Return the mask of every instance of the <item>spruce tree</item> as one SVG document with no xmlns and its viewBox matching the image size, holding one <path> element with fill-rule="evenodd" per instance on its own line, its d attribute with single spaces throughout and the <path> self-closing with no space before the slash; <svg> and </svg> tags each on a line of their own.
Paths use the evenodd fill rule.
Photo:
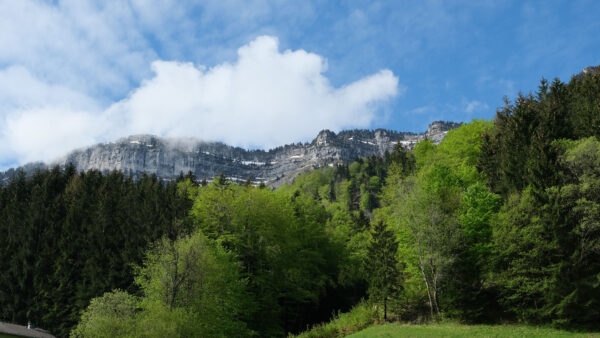
<svg viewBox="0 0 600 338">
<path fill-rule="evenodd" d="M 397 254 L 398 244 L 393 231 L 389 230 L 383 222 L 378 222 L 373 228 L 371 235 L 373 236 L 368 248 L 367 266 L 370 271 L 369 288 L 368 292 L 372 301 L 378 303 L 383 301 L 384 313 L 384 320 L 387 320 L 387 315 L 388 301 L 396 297 L 402 288 L 400 281 L 401 274 L 398 268 Z"/>
</svg>

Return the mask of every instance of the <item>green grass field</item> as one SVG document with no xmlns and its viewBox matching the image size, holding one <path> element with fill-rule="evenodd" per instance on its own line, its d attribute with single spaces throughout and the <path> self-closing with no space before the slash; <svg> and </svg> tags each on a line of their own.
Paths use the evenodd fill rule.
<svg viewBox="0 0 600 338">
<path fill-rule="evenodd" d="M 600 337 L 600 333 L 576 333 L 543 327 L 511 325 L 465 325 L 453 323 L 449 323 L 422 325 L 395 324 L 377 325 L 373 326 L 349 336 L 354 338 L 369 337 L 568 337 L 574 336 L 579 337 Z"/>
</svg>

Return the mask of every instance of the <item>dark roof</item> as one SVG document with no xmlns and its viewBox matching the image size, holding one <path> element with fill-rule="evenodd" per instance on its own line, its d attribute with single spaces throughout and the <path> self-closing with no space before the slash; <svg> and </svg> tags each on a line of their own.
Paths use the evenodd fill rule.
<svg viewBox="0 0 600 338">
<path fill-rule="evenodd" d="M 53 335 L 43 330 L 38 328 L 28 329 L 27 326 L 23 326 L 9 323 L 0 322 L 0 333 L 9 335 L 13 335 L 23 337 L 49 338 L 56 338 Z"/>
</svg>

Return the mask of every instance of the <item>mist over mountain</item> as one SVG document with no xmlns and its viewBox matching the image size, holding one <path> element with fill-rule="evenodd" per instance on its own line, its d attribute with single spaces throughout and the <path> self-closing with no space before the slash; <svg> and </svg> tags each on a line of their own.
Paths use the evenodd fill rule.
<svg viewBox="0 0 600 338">
<path fill-rule="evenodd" d="M 206 142 L 191 138 L 165 138 L 149 135 L 134 135 L 108 143 L 103 143 L 73 151 L 64 157 L 48 163 L 39 162 L 27 164 L 19 168 L 29 175 L 38 170 L 58 165 L 63 167 L 71 162 L 78 171 L 98 170 L 104 172 L 118 170 L 136 179 L 144 174 L 155 175 L 162 180 L 169 181 L 176 179 L 179 174 L 191 172 L 198 180 L 209 180 L 222 173 L 233 181 L 243 181 L 249 178 L 255 183 L 263 183 L 275 187 L 292 180 L 298 175 L 319 167 L 351 162 L 357 158 L 375 155 L 381 156 L 390 151 L 399 143 L 406 148 L 412 148 L 418 141 L 429 139 L 438 144 L 450 129 L 459 127 L 460 123 L 437 121 L 430 124 L 426 133 L 411 133 L 380 129 L 372 130 L 358 129 L 342 131 L 337 134 L 328 130 L 321 131 L 312 142 L 301 144 L 289 144 L 266 151 L 262 150 L 249 150 L 230 146 L 220 142 Z M 0 173 L 0 180 L 6 182 L 18 172 L 14 169 L 10 169 L 4 173 Z"/>
</svg>

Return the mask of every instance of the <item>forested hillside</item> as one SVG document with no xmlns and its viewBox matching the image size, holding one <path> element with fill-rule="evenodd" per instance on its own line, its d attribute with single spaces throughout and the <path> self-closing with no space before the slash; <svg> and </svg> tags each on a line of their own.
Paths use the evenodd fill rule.
<svg viewBox="0 0 600 338">
<path fill-rule="evenodd" d="M 521 95 L 498 110 L 495 121 L 475 120 L 449 132 L 443 142 L 422 141 L 410 152 L 399 146 L 385 156 L 358 159 L 351 164 L 322 168 L 301 176 L 274 191 L 251 183 L 237 184 L 220 175 L 211 184 L 198 185 L 192 177 L 182 178 L 175 184 L 163 185 L 148 176 L 136 183 L 118 173 L 109 174 L 44 171 L 30 178 L 19 176 L 0 191 L 0 265 L 0 319 L 16 322 L 34 320 L 59 335 L 85 336 L 282 336 L 303 331 L 336 315 L 332 323 L 315 326 L 306 336 L 341 336 L 373 323 L 375 319 L 425 322 L 449 318 L 471 323 L 516 322 L 535 324 L 550 324 L 564 328 L 599 329 L 600 303 L 600 74 L 591 72 L 574 78 L 568 83 L 543 81 L 535 94 Z"/>
<path fill-rule="evenodd" d="M 27 179 L 22 171 L 6 186 L 0 189 L 0 320 L 24 324 L 30 321 L 59 336 L 67 336 L 71 328 L 79 319 L 80 311 L 87 307 L 91 298 L 102 295 L 105 291 L 117 288 L 133 292 L 137 290 L 133 283 L 133 265 L 141 263 L 149 244 L 163 237 L 175 238 L 185 230 L 187 214 L 191 203 L 177 192 L 176 184 L 164 185 L 154 177 L 145 176 L 135 183 L 118 172 L 103 175 L 96 171 L 77 174 L 72 166 L 63 171 L 56 169 L 39 172 Z"/>
</svg>

